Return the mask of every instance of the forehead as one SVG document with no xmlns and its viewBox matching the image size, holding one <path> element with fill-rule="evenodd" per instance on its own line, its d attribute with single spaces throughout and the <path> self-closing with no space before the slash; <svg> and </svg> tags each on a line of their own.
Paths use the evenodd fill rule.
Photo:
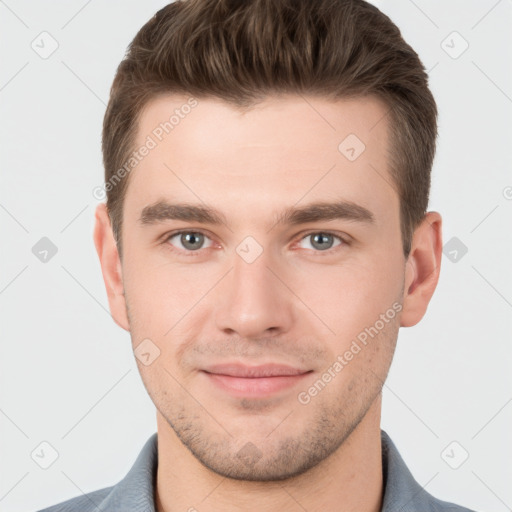
<svg viewBox="0 0 512 512">
<path fill-rule="evenodd" d="M 359 138 L 370 149 L 384 149 L 387 142 L 387 113 L 389 109 L 384 102 L 374 97 L 369 97 L 332 101 L 325 98 L 290 95 L 269 96 L 263 101 L 246 109 L 241 109 L 216 98 L 198 99 L 189 96 L 165 95 L 149 101 L 141 114 L 137 134 L 137 144 L 142 144 L 149 134 L 157 143 L 165 145 L 172 142 L 172 135 L 181 137 L 180 144 L 187 143 L 186 151 L 192 146 L 199 147 L 205 152 L 219 153 L 219 142 L 231 147 L 249 147 L 286 145 L 295 150 L 302 148 L 304 152 L 316 153 L 320 146 L 337 149 L 337 143 L 341 142 L 349 133 Z"/>
<path fill-rule="evenodd" d="M 132 169 L 125 204 L 125 211 L 138 213 L 148 204 L 163 198 L 183 202 L 204 202 L 229 211 L 230 205 L 238 205 L 237 216 L 261 215 L 301 201 L 341 198 L 367 206 L 382 216 L 398 210 L 398 201 L 388 169 L 389 149 L 387 107 L 382 101 L 372 97 L 332 101 L 323 98 L 291 95 L 269 97 L 259 104 L 243 111 L 218 99 L 204 99 L 178 95 L 166 95 L 153 100 L 147 104 L 140 117 L 135 146 L 136 150 L 145 146 L 149 148 Z M 242 201 L 245 208 L 240 210 Z"/>
</svg>

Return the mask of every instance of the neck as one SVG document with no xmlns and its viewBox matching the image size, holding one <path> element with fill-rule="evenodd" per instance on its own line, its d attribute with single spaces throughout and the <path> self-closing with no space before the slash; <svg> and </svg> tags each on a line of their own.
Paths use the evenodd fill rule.
<svg viewBox="0 0 512 512">
<path fill-rule="evenodd" d="M 309 512 L 332 510 L 347 512 L 380 512 L 383 488 L 380 429 L 380 416 L 381 398 L 379 397 L 373 404 L 364 418 L 336 452 L 303 474 L 286 480 L 271 482 L 253 482 L 230 479 L 218 475 L 202 465 L 181 442 L 163 417 L 157 412 L 158 442 L 158 458 L 157 485 L 155 491 L 155 506 L 157 512 L 198 511 L 204 512 L 257 510 L 262 512 L 279 510 L 285 512 L 303 509 Z"/>
</svg>

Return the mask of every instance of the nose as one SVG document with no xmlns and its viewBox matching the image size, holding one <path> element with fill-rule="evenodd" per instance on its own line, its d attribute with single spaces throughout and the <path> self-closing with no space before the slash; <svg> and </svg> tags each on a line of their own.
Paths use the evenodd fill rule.
<svg viewBox="0 0 512 512">
<path fill-rule="evenodd" d="M 290 330 L 295 320 L 294 316 L 293 295 L 285 285 L 286 280 L 264 251 L 255 261 L 249 263 L 237 254 L 234 254 L 232 269 L 216 290 L 215 300 L 217 304 L 215 319 L 217 328 L 227 335 L 237 335 L 247 340 L 286 334 Z"/>
</svg>

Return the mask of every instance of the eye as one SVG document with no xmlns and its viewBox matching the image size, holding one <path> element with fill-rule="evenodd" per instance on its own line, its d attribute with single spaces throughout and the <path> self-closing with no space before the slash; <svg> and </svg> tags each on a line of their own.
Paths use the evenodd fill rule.
<svg viewBox="0 0 512 512">
<path fill-rule="evenodd" d="M 170 235 L 171 236 L 167 237 L 166 242 L 181 250 L 188 252 L 192 252 L 197 251 L 201 249 L 211 247 L 212 242 L 207 236 L 202 233 L 194 231 L 181 231 Z M 205 241 L 209 239 L 210 245 L 204 247 Z M 172 242 L 175 238 L 176 242 Z"/>
<path fill-rule="evenodd" d="M 312 248 L 313 249 L 320 252 L 328 250 L 338 246 L 345 242 L 342 238 L 338 236 L 328 232 L 313 232 L 315 233 L 310 233 L 303 237 L 299 243 L 305 241 L 309 241 L 310 247 L 303 247 L 308 249 Z M 338 243 L 334 242 L 338 239 Z"/>
<path fill-rule="evenodd" d="M 171 234 L 165 239 L 165 243 L 171 245 L 173 249 L 193 255 L 193 253 L 197 253 L 202 249 L 207 249 L 212 247 L 213 243 L 211 239 L 203 233 L 196 231 L 180 231 Z M 329 232 L 311 232 L 302 237 L 299 241 L 299 245 L 306 243 L 308 244 L 301 248 L 312 249 L 316 252 L 326 252 L 340 245 L 348 245 L 348 243 L 339 236 Z"/>
</svg>

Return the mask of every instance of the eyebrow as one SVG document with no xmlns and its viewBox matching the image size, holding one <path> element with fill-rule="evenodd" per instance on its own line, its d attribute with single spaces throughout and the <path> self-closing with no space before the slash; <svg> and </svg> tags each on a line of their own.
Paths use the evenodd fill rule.
<svg viewBox="0 0 512 512">
<path fill-rule="evenodd" d="M 298 225 L 313 222 L 335 220 L 339 219 L 371 224 L 375 223 L 375 218 L 372 212 L 366 208 L 350 201 L 341 200 L 334 202 L 318 202 L 300 207 L 289 207 L 275 217 L 273 227 L 277 225 Z M 216 225 L 228 225 L 226 218 L 220 211 L 206 205 L 179 203 L 170 203 L 164 200 L 160 200 L 143 208 L 139 220 L 142 225 L 154 224 L 170 220 L 177 220 Z"/>
</svg>

